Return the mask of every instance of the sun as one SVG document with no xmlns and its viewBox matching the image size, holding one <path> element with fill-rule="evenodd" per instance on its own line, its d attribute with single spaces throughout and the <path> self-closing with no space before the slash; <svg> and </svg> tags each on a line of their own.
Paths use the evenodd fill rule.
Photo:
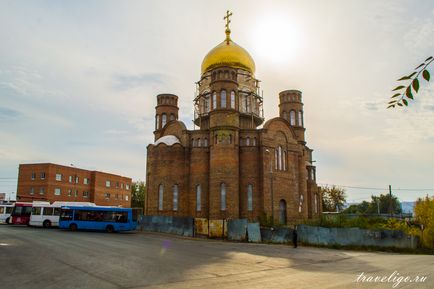
<svg viewBox="0 0 434 289">
<path fill-rule="evenodd" d="M 282 64 L 290 62 L 296 58 L 300 49 L 301 43 L 301 38 L 300 31 L 296 25 L 290 21 L 291 19 L 282 15 L 270 15 L 258 20 L 252 32 L 254 33 L 253 46 L 252 52 L 259 57 L 276 64 Z"/>
</svg>

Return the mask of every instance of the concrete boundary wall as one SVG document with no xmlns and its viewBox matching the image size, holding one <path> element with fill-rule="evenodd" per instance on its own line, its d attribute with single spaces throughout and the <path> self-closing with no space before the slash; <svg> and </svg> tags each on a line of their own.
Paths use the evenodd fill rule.
<svg viewBox="0 0 434 289">
<path fill-rule="evenodd" d="M 356 228 L 330 228 L 302 225 L 298 225 L 298 237 L 300 242 L 307 244 L 329 246 L 335 245 L 346 246 L 370 246 L 388 248 L 403 248 L 416 249 L 419 241 L 418 237 L 410 235 L 407 235 L 401 231 L 391 230 L 372 230 Z"/>
<path fill-rule="evenodd" d="M 140 218 L 140 226 L 142 230 L 174 234 L 184 236 L 192 237 L 194 230 L 194 219 L 190 217 L 182 217 L 160 216 L 146 216 L 142 215 Z"/>
</svg>

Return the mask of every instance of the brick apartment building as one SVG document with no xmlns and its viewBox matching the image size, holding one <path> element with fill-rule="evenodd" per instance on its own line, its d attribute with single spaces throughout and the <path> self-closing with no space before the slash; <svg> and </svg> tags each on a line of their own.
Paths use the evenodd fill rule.
<svg viewBox="0 0 434 289">
<path fill-rule="evenodd" d="M 131 178 L 121 176 L 103 172 L 86 170 L 70 166 L 66 166 L 49 163 L 38 163 L 36 164 L 20 164 L 18 177 L 17 200 L 20 201 L 34 201 L 32 200 L 55 202 L 54 201 L 94 202 L 96 205 L 131 207 Z"/>
<path fill-rule="evenodd" d="M 263 115 L 263 101 L 259 85 L 260 81 L 255 78 L 255 63 L 247 51 L 232 41 L 228 26 L 225 40 L 210 51 L 202 61 L 201 76 L 197 84 L 197 92 L 194 98 L 194 130 L 188 130 L 183 122 L 178 120 L 178 96 L 171 94 L 158 94 L 155 116 L 154 143 L 147 146 L 147 189 L 146 214 L 153 215 L 180 216 L 190 216 L 214 219 L 241 218 L 255 219 L 264 214 L 278 222 L 286 224 L 300 219 L 319 217 L 321 211 L 321 197 L 316 182 L 316 170 L 312 158 L 312 150 L 306 144 L 302 93 L 297 90 L 286 90 L 279 93 L 279 115 L 265 122 Z"/>
</svg>

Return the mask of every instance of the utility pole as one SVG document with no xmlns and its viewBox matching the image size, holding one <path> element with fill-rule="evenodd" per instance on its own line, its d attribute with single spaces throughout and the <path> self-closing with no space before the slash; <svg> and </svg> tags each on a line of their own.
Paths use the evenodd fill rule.
<svg viewBox="0 0 434 289">
<path fill-rule="evenodd" d="M 391 185 L 389 185 L 389 213 L 391 217 L 393 213 L 392 202 L 392 194 Z"/>
</svg>

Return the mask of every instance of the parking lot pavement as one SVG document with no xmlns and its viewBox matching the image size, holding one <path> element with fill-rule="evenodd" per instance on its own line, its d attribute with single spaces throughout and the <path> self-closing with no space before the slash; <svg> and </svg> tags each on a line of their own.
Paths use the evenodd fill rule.
<svg viewBox="0 0 434 289">
<path fill-rule="evenodd" d="M 60 288 L 204 288 L 336 288 L 434 288 L 434 255 L 417 255 L 361 252 L 302 247 L 295 249 L 290 246 L 240 243 L 233 243 L 216 240 L 190 239 L 159 234 L 138 232 L 112 234 L 96 232 L 73 232 L 60 230 L 0 225 L 0 289 L 16 288 L 43 289 Z M 414 279 L 418 275 L 427 277 L 424 283 L 397 283 L 397 277 L 408 276 Z M 394 273 L 395 282 L 367 282 L 369 276 L 387 276 L 391 281 Z M 365 282 L 359 282 L 364 278 Z"/>
</svg>

